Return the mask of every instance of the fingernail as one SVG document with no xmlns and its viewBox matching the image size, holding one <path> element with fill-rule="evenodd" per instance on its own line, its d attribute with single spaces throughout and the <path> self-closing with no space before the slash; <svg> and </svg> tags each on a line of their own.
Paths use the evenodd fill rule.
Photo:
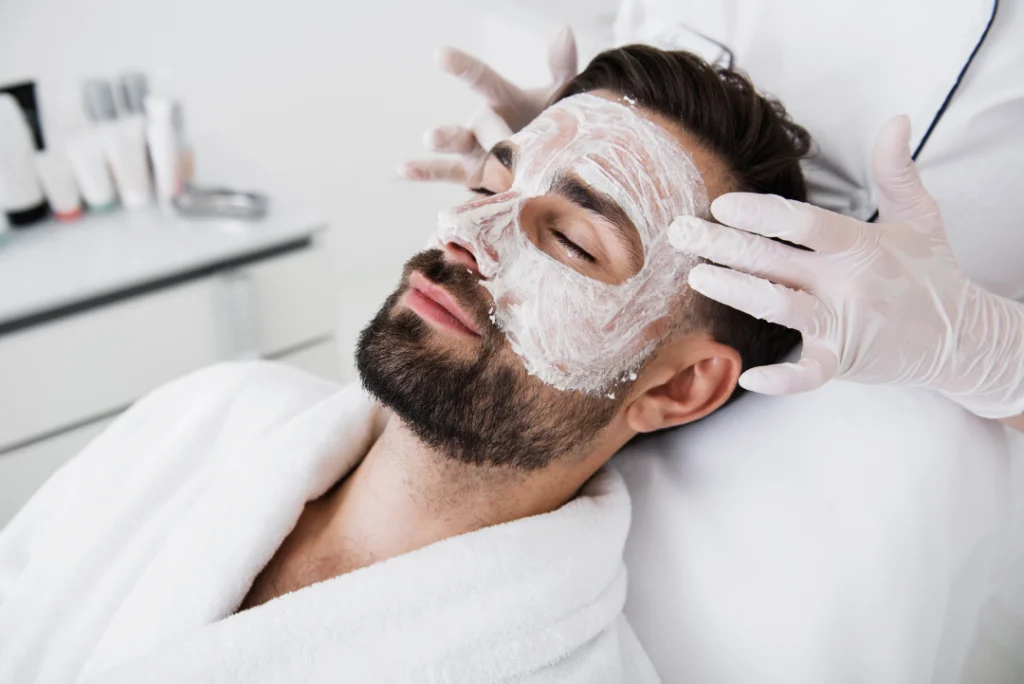
<svg viewBox="0 0 1024 684">
<path fill-rule="evenodd" d="M 726 193 L 716 198 L 711 204 L 710 209 L 714 217 L 723 223 L 729 224 L 744 214 L 747 204 L 746 197 L 740 193 Z"/>
<path fill-rule="evenodd" d="M 900 115 L 904 129 L 905 143 L 905 151 L 907 156 L 911 156 L 910 140 L 912 131 L 912 126 L 910 117 L 906 114 Z"/>
<path fill-rule="evenodd" d="M 682 216 L 675 219 L 669 228 L 669 242 L 678 248 L 693 247 L 700 243 L 706 234 L 703 223 L 699 218 L 692 216 Z"/>
<path fill-rule="evenodd" d="M 713 276 L 710 267 L 705 264 L 699 264 L 691 269 L 688 275 L 688 283 L 691 288 L 700 292 L 704 290 L 707 283 Z"/>
<path fill-rule="evenodd" d="M 756 368 L 748 370 L 741 374 L 738 383 L 742 388 L 755 393 L 774 395 L 780 393 L 781 389 L 779 382 L 772 377 L 760 372 Z"/>
<path fill-rule="evenodd" d="M 405 162 L 406 163 L 401 163 L 395 167 L 396 173 L 401 177 L 411 180 L 417 180 L 419 176 L 418 172 L 412 164 Z"/>
</svg>

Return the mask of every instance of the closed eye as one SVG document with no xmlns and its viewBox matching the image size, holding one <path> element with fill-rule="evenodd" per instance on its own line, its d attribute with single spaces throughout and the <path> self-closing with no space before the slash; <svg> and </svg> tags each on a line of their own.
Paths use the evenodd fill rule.
<svg viewBox="0 0 1024 684">
<path fill-rule="evenodd" d="M 487 197 L 494 196 L 496 193 L 485 188 L 481 187 L 474 187 L 469 190 L 476 194 L 481 195 Z"/>
<path fill-rule="evenodd" d="M 558 231 L 552 231 L 555 238 L 573 257 L 581 259 L 589 263 L 596 263 L 596 258 L 591 255 L 580 247 L 580 246 L 573 242 L 562 233 Z"/>
</svg>

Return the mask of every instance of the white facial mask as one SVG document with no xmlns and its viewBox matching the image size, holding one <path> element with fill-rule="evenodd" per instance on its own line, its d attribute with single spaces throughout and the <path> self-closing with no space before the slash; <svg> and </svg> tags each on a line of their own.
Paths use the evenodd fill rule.
<svg viewBox="0 0 1024 684">
<path fill-rule="evenodd" d="M 646 332 L 650 324 L 665 317 L 678 298 L 695 259 L 674 249 L 668 242 L 667 227 L 676 216 L 707 214 L 707 197 L 701 177 L 692 160 L 670 133 L 627 106 L 586 93 L 556 103 L 509 141 L 518 148 L 515 179 L 509 191 L 441 213 L 434 237 L 436 247 L 452 242 L 471 248 L 494 303 L 492 321 L 501 329 L 529 372 L 557 389 L 610 394 L 616 382 L 636 379 L 635 372 L 659 342 Z M 558 176 L 572 173 L 592 189 L 613 199 L 636 226 L 643 247 L 644 263 L 640 271 L 620 284 L 608 284 L 585 276 L 550 256 L 533 244 L 520 224 L 520 213 L 529 199 L 550 194 Z"/>
</svg>

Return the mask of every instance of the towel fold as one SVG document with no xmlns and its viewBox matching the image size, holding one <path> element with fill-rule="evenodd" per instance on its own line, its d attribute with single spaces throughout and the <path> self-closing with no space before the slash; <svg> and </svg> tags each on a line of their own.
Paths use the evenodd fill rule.
<svg viewBox="0 0 1024 684">
<path fill-rule="evenodd" d="M 387 415 L 355 386 L 344 389 L 272 363 L 222 365 L 188 376 L 143 399 L 50 480 L 0 535 L 0 682 L 368 682 L 655 682 L 658 678 L 622 615 L 627 580 L 622 557 L 629 520 L 630 500 L 620 476 L 608 469 L 597 474 L 573 501 L 553 512 L 478 530 L 313 585 L 234 615 L 254 579 L 295 525 L 306 502 L 320 496 L 360 460 L 381 431 Z"/>
</svg>

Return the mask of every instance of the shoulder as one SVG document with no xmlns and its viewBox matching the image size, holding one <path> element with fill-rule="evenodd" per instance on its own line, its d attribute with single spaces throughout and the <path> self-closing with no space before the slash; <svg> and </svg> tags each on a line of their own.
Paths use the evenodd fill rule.
<svg viewBox="0 0 1024 684">
<path fill-rule="evenodd" d="M 341 390 L 338 385 L 297 369 L 276 362 L 247 361 L 222 363 L 200 369 L 164 385 L 144 396 L 122 414 L 74 460 L 101 463 L 113 468 L 130 468 L 140 454 L 160 453 L 167 456 L 190 445 L 189 450 L 219 451 L 224 446 L 237 441 L 257 439 Z"/>
<path fill-rule="evenodd" d="M 289 414 L 301 411 L 340 390 L 339 385 L 295 368 L 276 362 L 258 361 L 220 363 L 197 370 L 158 388 L 138 400 L 125 414 L 124 418 L 158 417 L 162 423 L 173 422 L 173 418 L 184 419 L 223 416 L 228 409 L 234 413 L 250 411 L 266 415 Z"/>
<path fill-rule="evenodd" d="M 337 391 L 340 387 L 334 383 L 303 371 L 277 362 L 257 360 L 218 363 L 192 372 L 155 390 L 141 399 L 138 404 L 166 401 L 186 395 L 194 395 L 199 392 L 219 396 L 234 396 L 239 390 L 260 391 L 278 395 L 322 397 Z"/>
</svg>

